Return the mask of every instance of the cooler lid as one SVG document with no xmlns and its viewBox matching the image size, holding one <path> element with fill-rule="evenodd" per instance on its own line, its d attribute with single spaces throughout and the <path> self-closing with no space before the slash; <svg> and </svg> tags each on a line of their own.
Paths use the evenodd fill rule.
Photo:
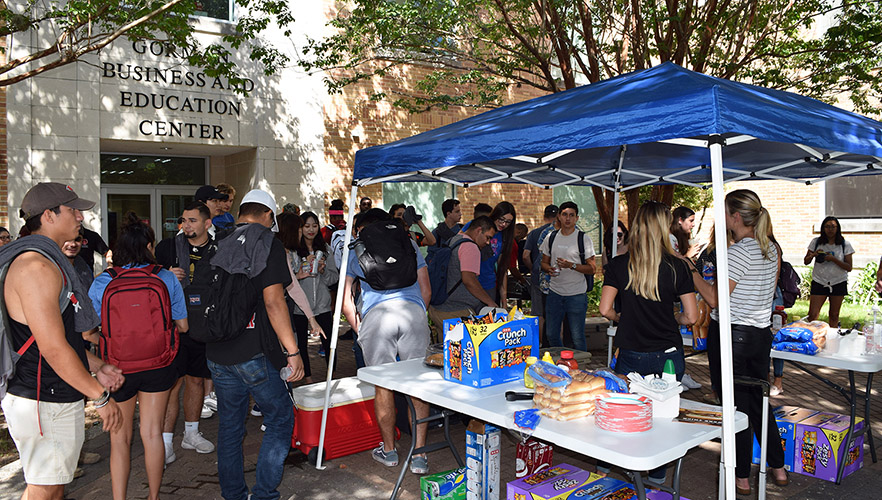
<svg viewBox="0 0 882 500">
<path fill-rule="evenodd" d="M 361 381 L 356 377 L 348 377 L 331 381 L 331 389 L 329 407 L 360 402 L 374 397 L 374 385 Z M 322 409 L 324 405 L 326 382 L 324 381 L 292 389 L 297 408 L 301 410 L 311 410 Z"/>
</svg>

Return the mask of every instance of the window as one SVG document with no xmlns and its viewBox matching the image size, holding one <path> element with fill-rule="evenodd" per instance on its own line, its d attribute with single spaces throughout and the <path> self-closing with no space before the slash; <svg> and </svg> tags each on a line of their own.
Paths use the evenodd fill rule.
<svg viewBox="0 0 882 500">
<path fill-rule="evenodd" d="M 195 0 L 195 9 L 194 16 L 205 17 L 228 21 L 233 21 L 234 9 L 235 4 L 234 0 Z"/>
<path fill-rule="evenodd" d="M 868 175 L 837 178 L 825 182 L 825 196 L 824 213 L 842 219 L 882 219 L 882 199 L 879 195 L 882 190 L 882 176 L 876 176 Z"/>
<path fill-rule="evenodd" d="M 206 159 L 195 157 L 177 157 L 161 155 L 152 155 L 148 156 L 124 154 L 101 154 L 100 161 L 101 170 L 100 177 L 102 184 L 135 184 L 158 185 L 191 185 L 200 186 L 206 184 Z"/>
</svg>

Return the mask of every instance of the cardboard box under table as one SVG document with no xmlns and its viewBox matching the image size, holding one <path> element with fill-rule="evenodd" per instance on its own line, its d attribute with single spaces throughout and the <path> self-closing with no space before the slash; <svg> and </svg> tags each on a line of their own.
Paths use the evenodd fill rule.
<svg viewBox="0 0 882 500">
<path fill-rule="evenodd" d="M 565 463 L 544 470 L 529 476 L 507 483 L 506 500 L 561 500 L 569 497 L 576 491 L 599 480 L 601 476 Z"/>
<path fill-rule="evenodd" d="M 325 436 L 323 460 L 341 457 L 373 448 L 382 440 L 374 413 L 374 386 L 368 383 L 359 381 L 355 376 L 331 381 L 331 391 Z M 299 387 L 293 389 L 295 417 L 295 424 L 292 439 L 292 446 L 301 450 L 313 463 L 317 455 L 325 393 L 326 381 Z"/>
<path fill-rule="evenodd" d="M 420 477 L 421 500 L 466 500 L 466 467 L 459 468 L 440 473 Z"/>
<path fill-rule="evenodd" d="M 538 317 L 526 317 L 519 320 L 486 324 L 465 324 L 459 319 L 445 320 L 443 324 L 444 336 L 444 379 L 480 388 L 521 379 L 525 368 L 525 359 L 530 356 L 538 356 L 539 351 L 538 338 Z"/>
<path fill-rule="evenodd" d="M 796 424 L 796 443 L 793 472 L 835 482 L 839 463 L 845 459 L 844 477 L 862 468 L 864 435 L 859 436 L 847 451 L 845 441 L 850 419 L 848 416 L 821 412 Z M 864 418 L 856 418 L 854 430 L 858 431 L 864 427 Z"/>
<path fill-rule="evenodd" d="M 795 430 L 796 424 L 818 413 L 816 410 L 812 410 L 791 406 L 780 406 L 773 409 L 773 413 L 775 417 L 785 456 L 784 466 L 786 470 L 791 471 L 793 470 L 794 459 L 796 447 L 796 434 Z M 753 441 L 753 455 L 752 462 L 759 465 L 760 451 L 760 447 L 755 435 Z"/>
</svg>

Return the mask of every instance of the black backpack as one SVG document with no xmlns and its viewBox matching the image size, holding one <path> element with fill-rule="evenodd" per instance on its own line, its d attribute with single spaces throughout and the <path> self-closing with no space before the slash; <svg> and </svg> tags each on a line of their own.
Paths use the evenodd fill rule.
<svg viewBox="0 0 882 500">
<path fill-rule="evenodd" d="M 258 292 L 249 277 L 243 273 L 232 274 L 218 266 L 205 265 L 198 266 L 192 282 L 185 291 L 190 329 L 188 333 L 193 340 L 207 343 L 227 341 L 239 337 L 251 323 L 258 303 Z M 199 273 L 199 267 L 203 267 L 203 272 Z"/>
<path fill-rule="evenodd" d="M 577 239 L 580 261 L 579 265 L 585 264 L 585 257 L 584 232 L 578 230 Z M 587 285 L 587 291 L 589 292 L 593 290 L 594 282 L 594 275 L 584 274 Z M 560 230 L 553 230 L 549 236 L 549 241 L 548 246 L 550 255 L 553 248 L 554 240 L 559 231 Z"/>
<path fill-rule="evenodd" d="M 469 242 L 478 245 L 473 240 L 462 238 L 455 242 L 450 246 L 444 246 L 439 248 L 430 256 L 426 258 L 428 271 L 432 292 L 430 305 L 440 305 L 447 301 L 451 293 L 459 287 L 462 282 L 461 278 L 450 288 L 448 288 L 448 272 L 450 260 L 453 252 L 459 245 L 465 242 Z"/>
<path fill-rule="evenodd" d="M 396 221 L 389 220 L 375 222 L 366 226 L 360 230 L 358 239 L 349 246 L 355 253 L 364 276 L 362 280 L 367 282 L 373 290 L 389 290 L 405 288 L 417 282 L 417 256 L 410 237 L 403 227 Z"/>
<path fill-rule="evenodd" d="M 780 272 L 777 286 L 781 289 L 782 293 L 783 304 L 786 309 L 792 307 L 800 295 L 799 286 L 801 282 L 801 278 L 789 262 L 782 260 Z"/>
</svg>

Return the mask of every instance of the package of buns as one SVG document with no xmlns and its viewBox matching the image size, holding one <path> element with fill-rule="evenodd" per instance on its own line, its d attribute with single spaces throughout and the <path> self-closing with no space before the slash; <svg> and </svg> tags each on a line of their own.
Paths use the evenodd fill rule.
<svg viewBox="0 0 882 500">
<path fill-rule="evenodd" d="M 556 384 L 556 386 L 545 385 L 534 379 L 534 407 L 539 409 L 541 414 L 547 417 L 563 421 L 586 417 L 595 413 L 595 398 L 599 395 L 607 393 L 606 384 L 606 379 L 600 376 L 596 376 L 582 370 L 577 370 L 569 374 L 571 378 L 566 384 Z"/>
<path fill-rule="evenodd" d="M 800 320 L 789 324 L 783 327 L 777 331 L 772 344 L 779 344 L 775 350 L 790 351 L 797 351 L 792 346 L 803 347 L 800 352 L 804 351 L 808 354 L 814 354 L 815 352 L 823 350 L 826 345 L 826 339 L 829 326 L 826 322 L 820 321 L 815 321 L 809 322 Z M 799 346 L 799 344 L 812 344 L 812 346 Z M 786 346 L 790 348 L 783 348 Z"/>
</svg>

